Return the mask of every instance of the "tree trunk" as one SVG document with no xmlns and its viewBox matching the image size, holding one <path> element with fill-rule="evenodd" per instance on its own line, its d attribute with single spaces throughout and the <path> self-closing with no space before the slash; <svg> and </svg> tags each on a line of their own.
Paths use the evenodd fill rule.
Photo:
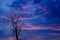
<svg viewBox="0 0 60 40">
<path fill-rule="evenodd" d="M 16 38 L 16 40 L 18 40 L 18 32 L 17 28 L 15 28 Z"/>
</svg>

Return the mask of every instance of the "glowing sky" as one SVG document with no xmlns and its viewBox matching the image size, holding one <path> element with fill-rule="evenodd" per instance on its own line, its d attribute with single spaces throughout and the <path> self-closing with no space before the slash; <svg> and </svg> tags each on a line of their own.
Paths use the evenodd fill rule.
<svg viewBox="0 0 60 40">
<path fill-rule="evenodd" d="M 9 22 L 9 18 L 6 17 L 7 15 L 12 16 L 16 19 L 17 17 L 21 17 L 17 20 L 21 21 L 20 20 L 22 21 L 17 24 L 19 25 L 17 26 L 22 26 L 22 30 L 37 30 L 46 29 L 44 30 L 48 29 L 55 30 L 59 30 L 60 32 L 60 0 L 0 0 L 0 27 L 1 33 L 3 31 L 7 31 L 6 33 L 7 34 L 11 32 L 7 32 L 9 31 L 7 30 L 11 31 L 12 26 L 10 20 Z M 23 22 L 24 26 L 24 27 L 21 25 Z M 19 27 L 17 27 L 19 28 L 21 27 Z"/>
</svg>

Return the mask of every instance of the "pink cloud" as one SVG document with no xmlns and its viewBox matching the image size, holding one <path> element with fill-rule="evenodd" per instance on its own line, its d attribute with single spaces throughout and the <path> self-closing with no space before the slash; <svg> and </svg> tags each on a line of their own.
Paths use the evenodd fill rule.
<svg viewBox="0 0 60 40">
<path fill-rule="evenodd" d="M 26 18 L 22 17 L 17 20 L 29 20 L 34 19 L 40 17 L 38 16 L 34 16 L 32 17 Z"/>
<path fill-rule="evenodd" d="M 45 14 L 49 14 L 46 8 L 44 8 L 41 4 L 37 4 L 36 7 L 40 9 L 42 10 L 40 11 L 47 13 Z"/>
<path fill-rule="evenodd" d="M 23 26 L 24 25 L 20 25 L 21 30 L 35 30 L 46 29 L 51 29 L 51 27 L 47 27 L 40 25 L 42 26 L 35 26 L 28 24 L 24 24 L 28 26 L 28 28 Z"/>
<path fill-rule="evenodd" d="M 55 26 L 54 27 L 49 25 L 50 26 L 39 25 L 41 26 L 34 26 L 28 23 L 27 26 L 29 27 L 23 27 L 25 26 L 21 25 L 20 24 L 21 30 L 41 30 L 41 29 L 45 30 L 43 29 L 48 30 L 48 29 L 55 30 L 60 30 L 60 27 L 56 26 L 57 27 L 59 28 L 54 28 Z M 26 25 L 26 24 L 25 23 L 25 25 Z M 19 27 L 18 26 L 18 28 L 19 28 Z"/>
<path fill-rule="evenodd" d="M 14 40 L 16 39 L 12 37 L 8 37 L 7 40 Z"/>
<path fill-rule="evenodd" d="M 59 25 L 51 24 L 48 26 L 52 28 L 52 30 L 60 30 L 60 26 Z"/>
<path fill-rule="evenodd" d="M 29 23 L 27 23 L 26 26 L 31 26 L 27 28 L 28 27 L 25 27 L 21 26 L 22 30 L 35 30 L 46 29 L 56 30 L 60 30 L 60 26 L 56 26 L 55 24 L 51 24 L 47 26 L 42 25 L 40 26 L 34 26 Z M 22 18 L 22 17 L 17 20 L 23 20 L 21 21 L 25 20 L 29 20 L 40 17 L 38 16 L 33 16 L 35 17 L 26 18 Z M 6 19 L 10 20 L 5 16 L 7 15 L 1 15 L 0 18 Z M 43 20 L 45 20 L 44 18 Z M 10 26 L 10 25 L 9 24 L 9 26 Z"/>
<path fill-rule="evenodd" d="M 2 19 L 6 19 L 9 20 L 6 15 L 0 15 L 1 20 Z"/>
</svg>

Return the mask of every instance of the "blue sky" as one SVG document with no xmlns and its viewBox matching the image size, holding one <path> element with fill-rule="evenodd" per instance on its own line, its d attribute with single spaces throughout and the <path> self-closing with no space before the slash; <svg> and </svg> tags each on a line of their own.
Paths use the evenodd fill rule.
<svg viewBox="0 0 60 40">
<path fill-rule="evenodd" d="M 18 24 L 20 25 L 21 24 L 23 23 L 25 26 L 28 26 L 29 28 L 24 30 L 36 30 L 37 29 L 37 30 L 45 29 L 46 30 L 46 29 L 51 29 L 51 30 L 60 30 L 60 0 L 0 0 L 0 32 L 1 34 L 4 33 L 4 34 L 8 34 L 9 33 L 10 34 L 12 26 L 10 20 L 8 20 L 9 18 L 7 19 L 6 16 L 9 15 L 9 16 L 13 16 L 15 20 L 19 16 L 20 18 L 18 19 L 19 20 L 19 23 Z M 23 20 L 20 22 L 20 20 Z M 6 31 L 6 33 L 4 31 Z M 4 29 L 6 29 L 4 30 Z M 26 27 L 25 27 L 26 28 Z"/>
</svg>

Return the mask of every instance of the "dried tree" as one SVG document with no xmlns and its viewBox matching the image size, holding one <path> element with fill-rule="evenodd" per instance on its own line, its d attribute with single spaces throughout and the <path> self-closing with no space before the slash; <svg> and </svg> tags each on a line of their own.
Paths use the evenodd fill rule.
<svg viewBox="0 0 60 40">
<path fill-rule="evenodd" d="M 16 40 L 22 40 L 22 39 L 19 39 L 19 37 L 18 37 L 18 24 L 21 20 L 20 20 L 20 17 L 17 18 L 15 19 L 13 16 L 10 16 L 10 15 L 5 15 L 5 16 L 4 15 L 2 16 L 2 15 L 0 15 L 0 18 L 6 19 L 9 20 L 12 23 L 13 29 L 15 34 Z M 25 18 L 23 20 L 29 20 L 35 18 L 35 16 L 31 18 Z M 21 32 L 21 26 L 19 26 L 20 29 L 20 32 Z M 31 34 L 27 31 L 28 34 L 31 36 Z M 25 26 L 23 22 L 22 26 Z M 3 16 L 4 16 L 4 17 Z M 33 36 L 32 37 L 33 37 Z M 25 40 L 26 40 L 26 39 Z"/>
</svg>

